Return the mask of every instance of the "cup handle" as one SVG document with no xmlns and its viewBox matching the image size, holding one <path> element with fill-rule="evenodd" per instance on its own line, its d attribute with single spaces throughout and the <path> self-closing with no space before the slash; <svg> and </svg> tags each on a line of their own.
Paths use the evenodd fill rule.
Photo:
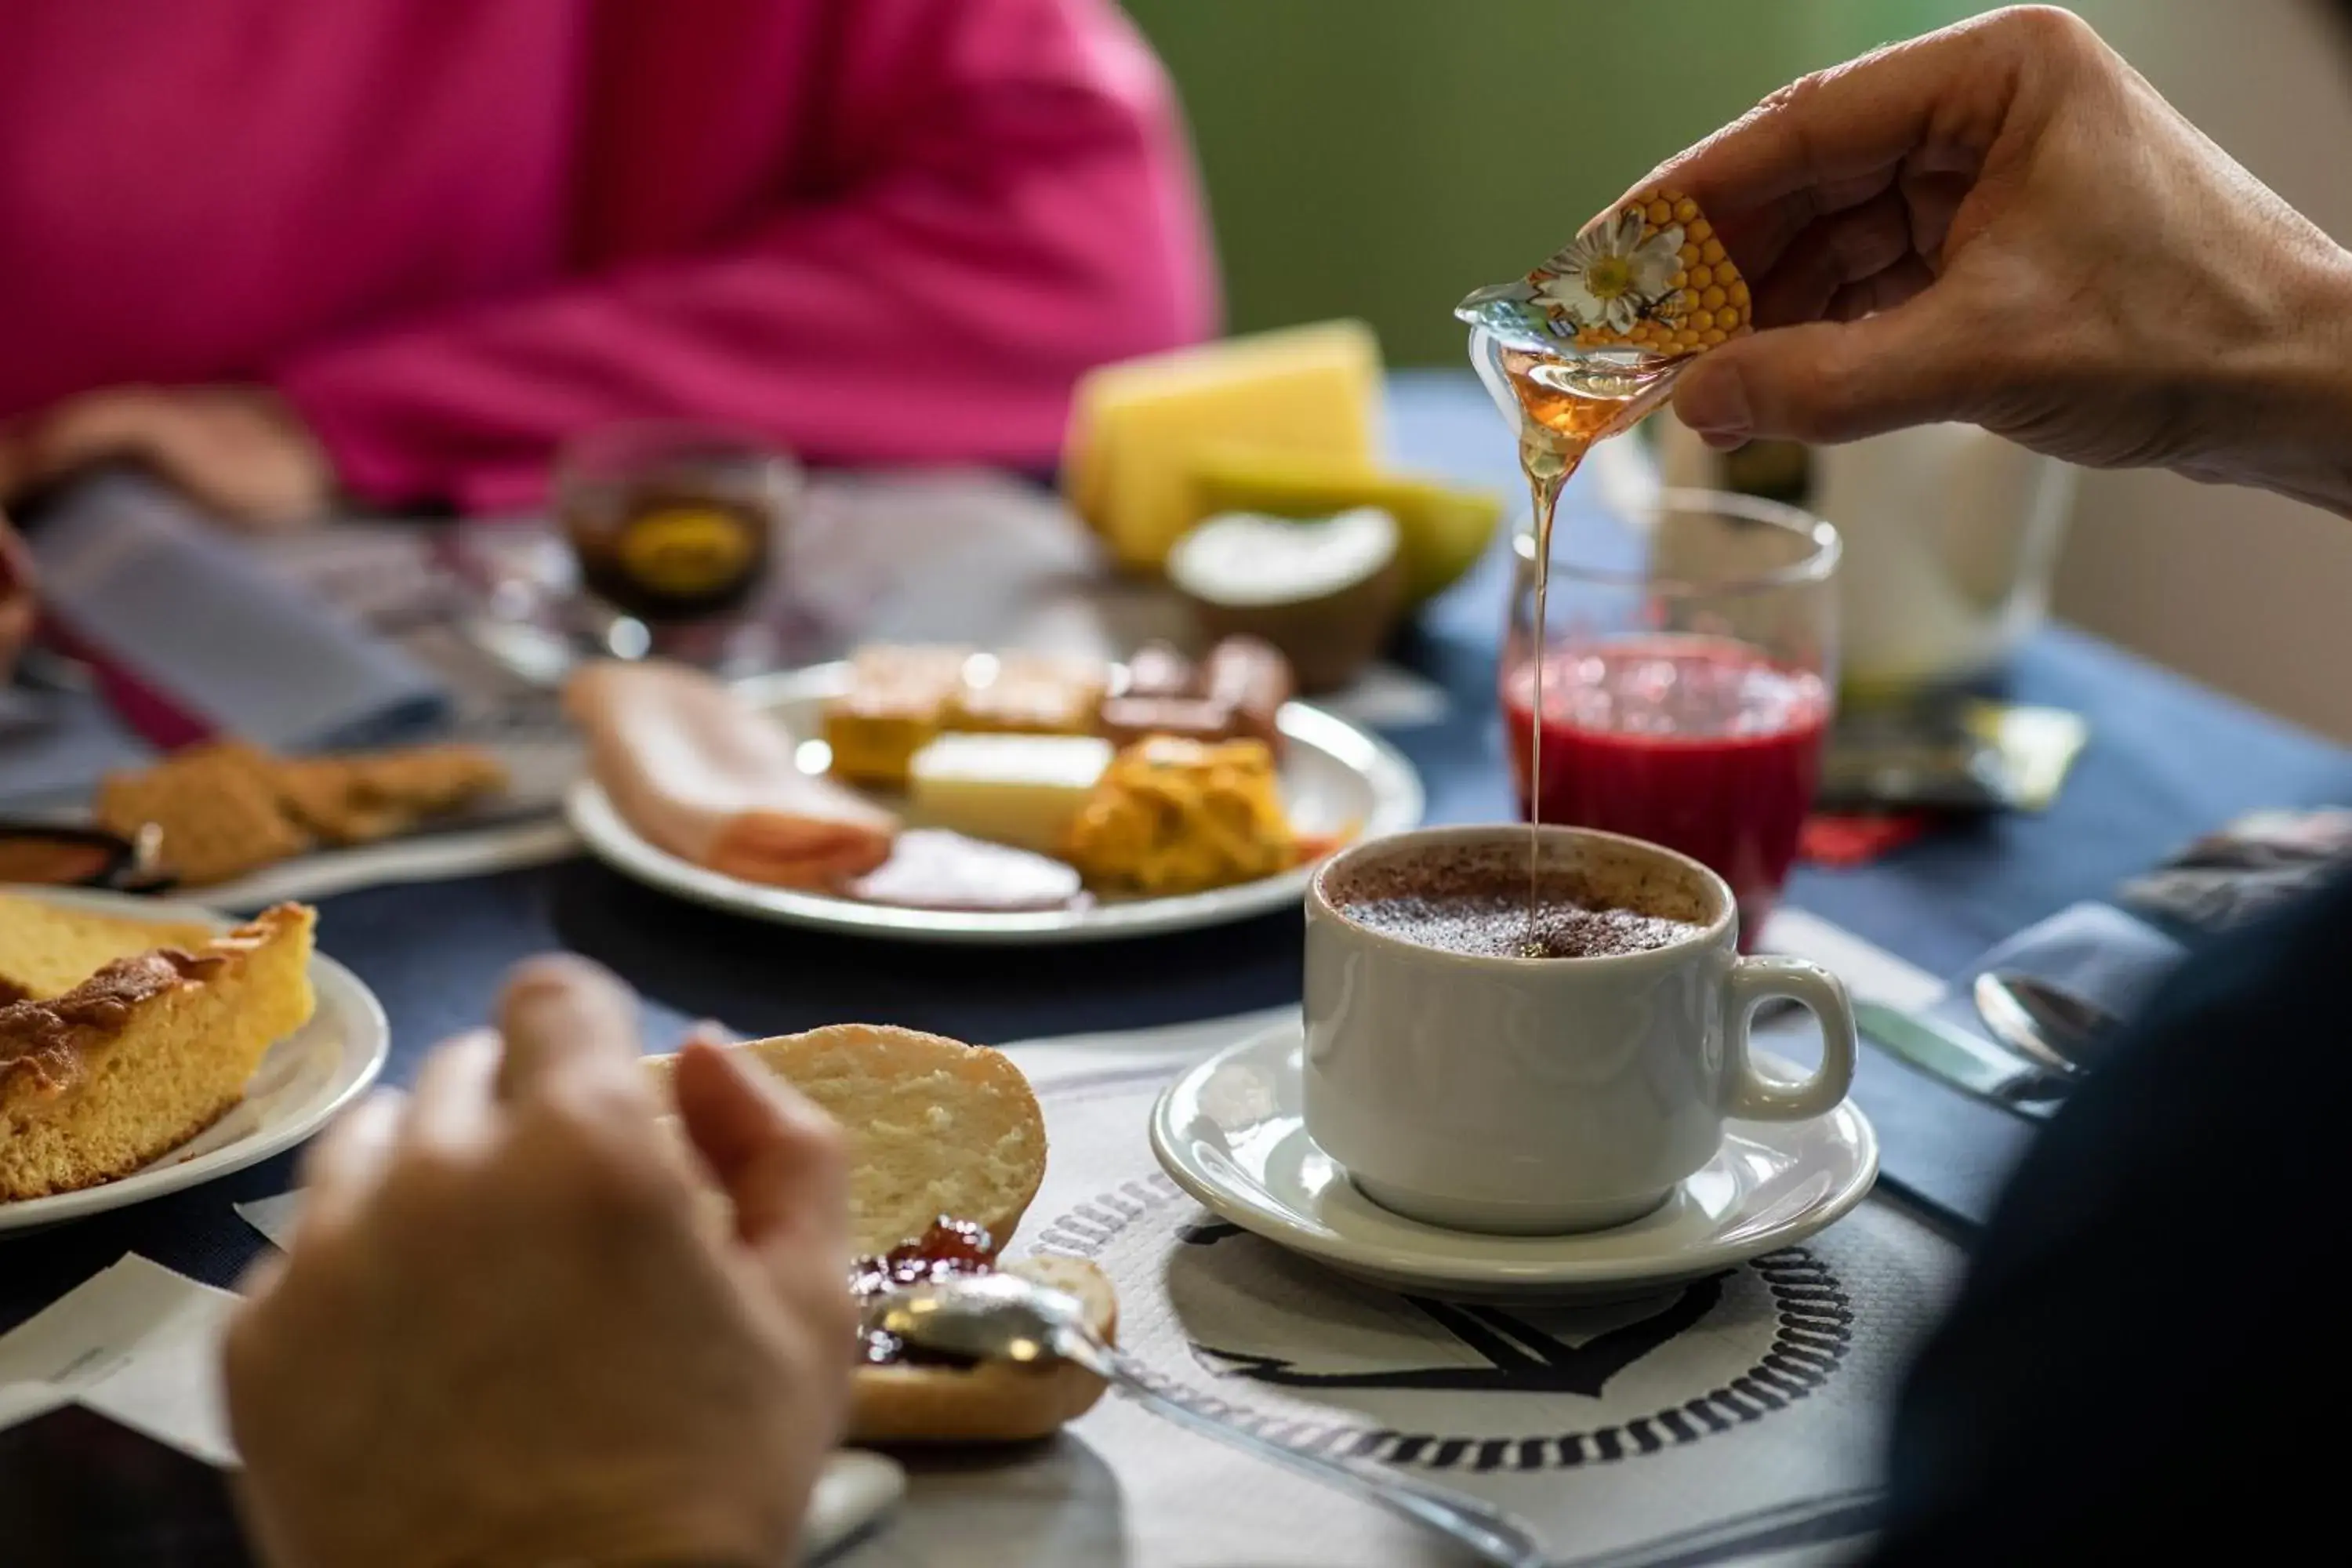
<svg viewBox="0 0 2352 1568">
<path fill-rule="evenodd" d="M 1816 963 L 1783 956 L 1738 958 L 1727 984 L 1726 1039 L 1732 1048 L 1733 1089 L 1725 1114 L 1738 1119 L 1781 1121 L 1809 1119 L 1830 1111 L 1845 1098 L 1853 1078 L 1858 1046 L 1850 996 L 1842 981 Z M 1750 1021 L 1758 1005 L 1775 997 L 1794 1001 L 1811 1011 L 1819 1021 L 1824 1043 L 1821 1066 L 1809 1079 L 1794 1084 L 1779 1083 L 1757 1072 L 1750 1049 Z"/>
</svg>

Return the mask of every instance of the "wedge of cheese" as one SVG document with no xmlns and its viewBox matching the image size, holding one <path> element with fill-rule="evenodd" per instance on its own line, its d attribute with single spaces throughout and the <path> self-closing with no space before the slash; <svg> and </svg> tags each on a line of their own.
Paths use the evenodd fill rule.
<svg viewBox="0 0 2352 1568">
<path fill-rule="evenodd" d="M 1072 826 L 1114 757 L 1110 742 L 1093 736 L 994 733 L 948 733 L 917 752 L 911 764 L 909 811 L 917 822 L 1047 855 L 1059 854 Z"/>
<path fill-rule="evenodd" d="M 1377 339 L 1362 321 L 1338 321 L 1240 338 L 1099 367 L 1083 380 L 1076 392 L 1063 464 L 1065 490 L 1074 508 L 1108 541 L 1117 563 L 1132 571 L 1158 571 L 1171 543 L 1200 516 L 1193 470 L 1202 451 L 1238 445 L 1371 468 L 1379 452 L 1381 365 Z"/>
</svg>

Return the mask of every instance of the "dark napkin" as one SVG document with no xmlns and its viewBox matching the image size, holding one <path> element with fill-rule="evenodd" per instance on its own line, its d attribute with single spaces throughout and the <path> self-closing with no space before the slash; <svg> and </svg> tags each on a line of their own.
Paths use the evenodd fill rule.
<svg viewBox="0 0 2352 1568">
<path fill-rule="evenodd" d="M 2137 1015 L 2156 988 L 2187 953 L 2183 945 L 2145 921 L 2106 902 L 2086 901 L 2072 905 L 1998 943 L 1959 974 L 1935 1011 L 1943 1021 L 1991 1039 L 1978 1016 L 1970 990 L 1979 974 L 1996 970 L 2023 973 L 2090 1001 L 2121 1021 Z"/>
<path fill-rule="evenodd" d="M 2006 1178 L 2041 1123 L 1976 1100 L 1864 1042 L 1852 1096 L 1876 1127 L 1882 1142 L 1882 1171 L 1887 1184 L 1946 1219 L 1973 1227 L 1985 1224 Z M 2067 908 L 2001 942 L 1954 976 L 1945 996 L 1928 1011 L 1941 1023 L 1990 1039 L 1977 1016 L 1970 990 L 1978 974 L 1993 968 L 2019 971 L 2065 987 L 2126 1020 L 2139 1011 L 2155 987 L 2187 951 L 2152 926 L 2108 904 L 2085 901 Z"/>
</svg>

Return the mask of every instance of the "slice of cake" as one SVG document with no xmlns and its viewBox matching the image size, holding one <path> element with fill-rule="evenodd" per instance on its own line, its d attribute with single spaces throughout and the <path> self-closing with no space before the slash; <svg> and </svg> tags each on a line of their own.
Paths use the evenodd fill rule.
<svg viewBox="0 0 2352 1568">
<path fill-rule="evenodd" d="M 268 1049 L 305 1023 L 314 1005 L 308 971 L 316 916 L 308 907 L 282 904 L 242 927 L 184 951 L 168 948 L 113 961 L 60 996 L 0 1006 L 0 1201 L 83 1189 L 129 1174 L 197 1134 L 236 1107 Z"/>
<path fill-rule="evenodd" d="M 165 947 L 200 950 L 215 934 L 210 927 L 200 923 L 132 919 L 98 913 L 22 895 L 0 894 L 0 1003 L 58 997 L 89 977 L 109 962 Z"/>
</svg>

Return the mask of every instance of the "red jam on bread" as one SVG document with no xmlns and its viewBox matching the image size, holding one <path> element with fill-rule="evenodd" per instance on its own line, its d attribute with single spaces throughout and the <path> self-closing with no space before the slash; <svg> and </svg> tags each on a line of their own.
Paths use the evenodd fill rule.
<svg viewBox="0 0 2352 1568">
<path fill-rule="evenodd" d="M 988 1230 L 976 1224 L 942 1215 L 921 1236 L 879 1255 L 855 1260 L 850 1272 L 851 1294 L 861 1310 L 877 1299 L 892 1291 L 993 1273 L 997 1247 Z M 861 1326 L 857 1359 L 861 1365 L 922 1364 L 964 1364 L 956 1358 L 928 1353 L 883 1331 Z"/>
</svg>

